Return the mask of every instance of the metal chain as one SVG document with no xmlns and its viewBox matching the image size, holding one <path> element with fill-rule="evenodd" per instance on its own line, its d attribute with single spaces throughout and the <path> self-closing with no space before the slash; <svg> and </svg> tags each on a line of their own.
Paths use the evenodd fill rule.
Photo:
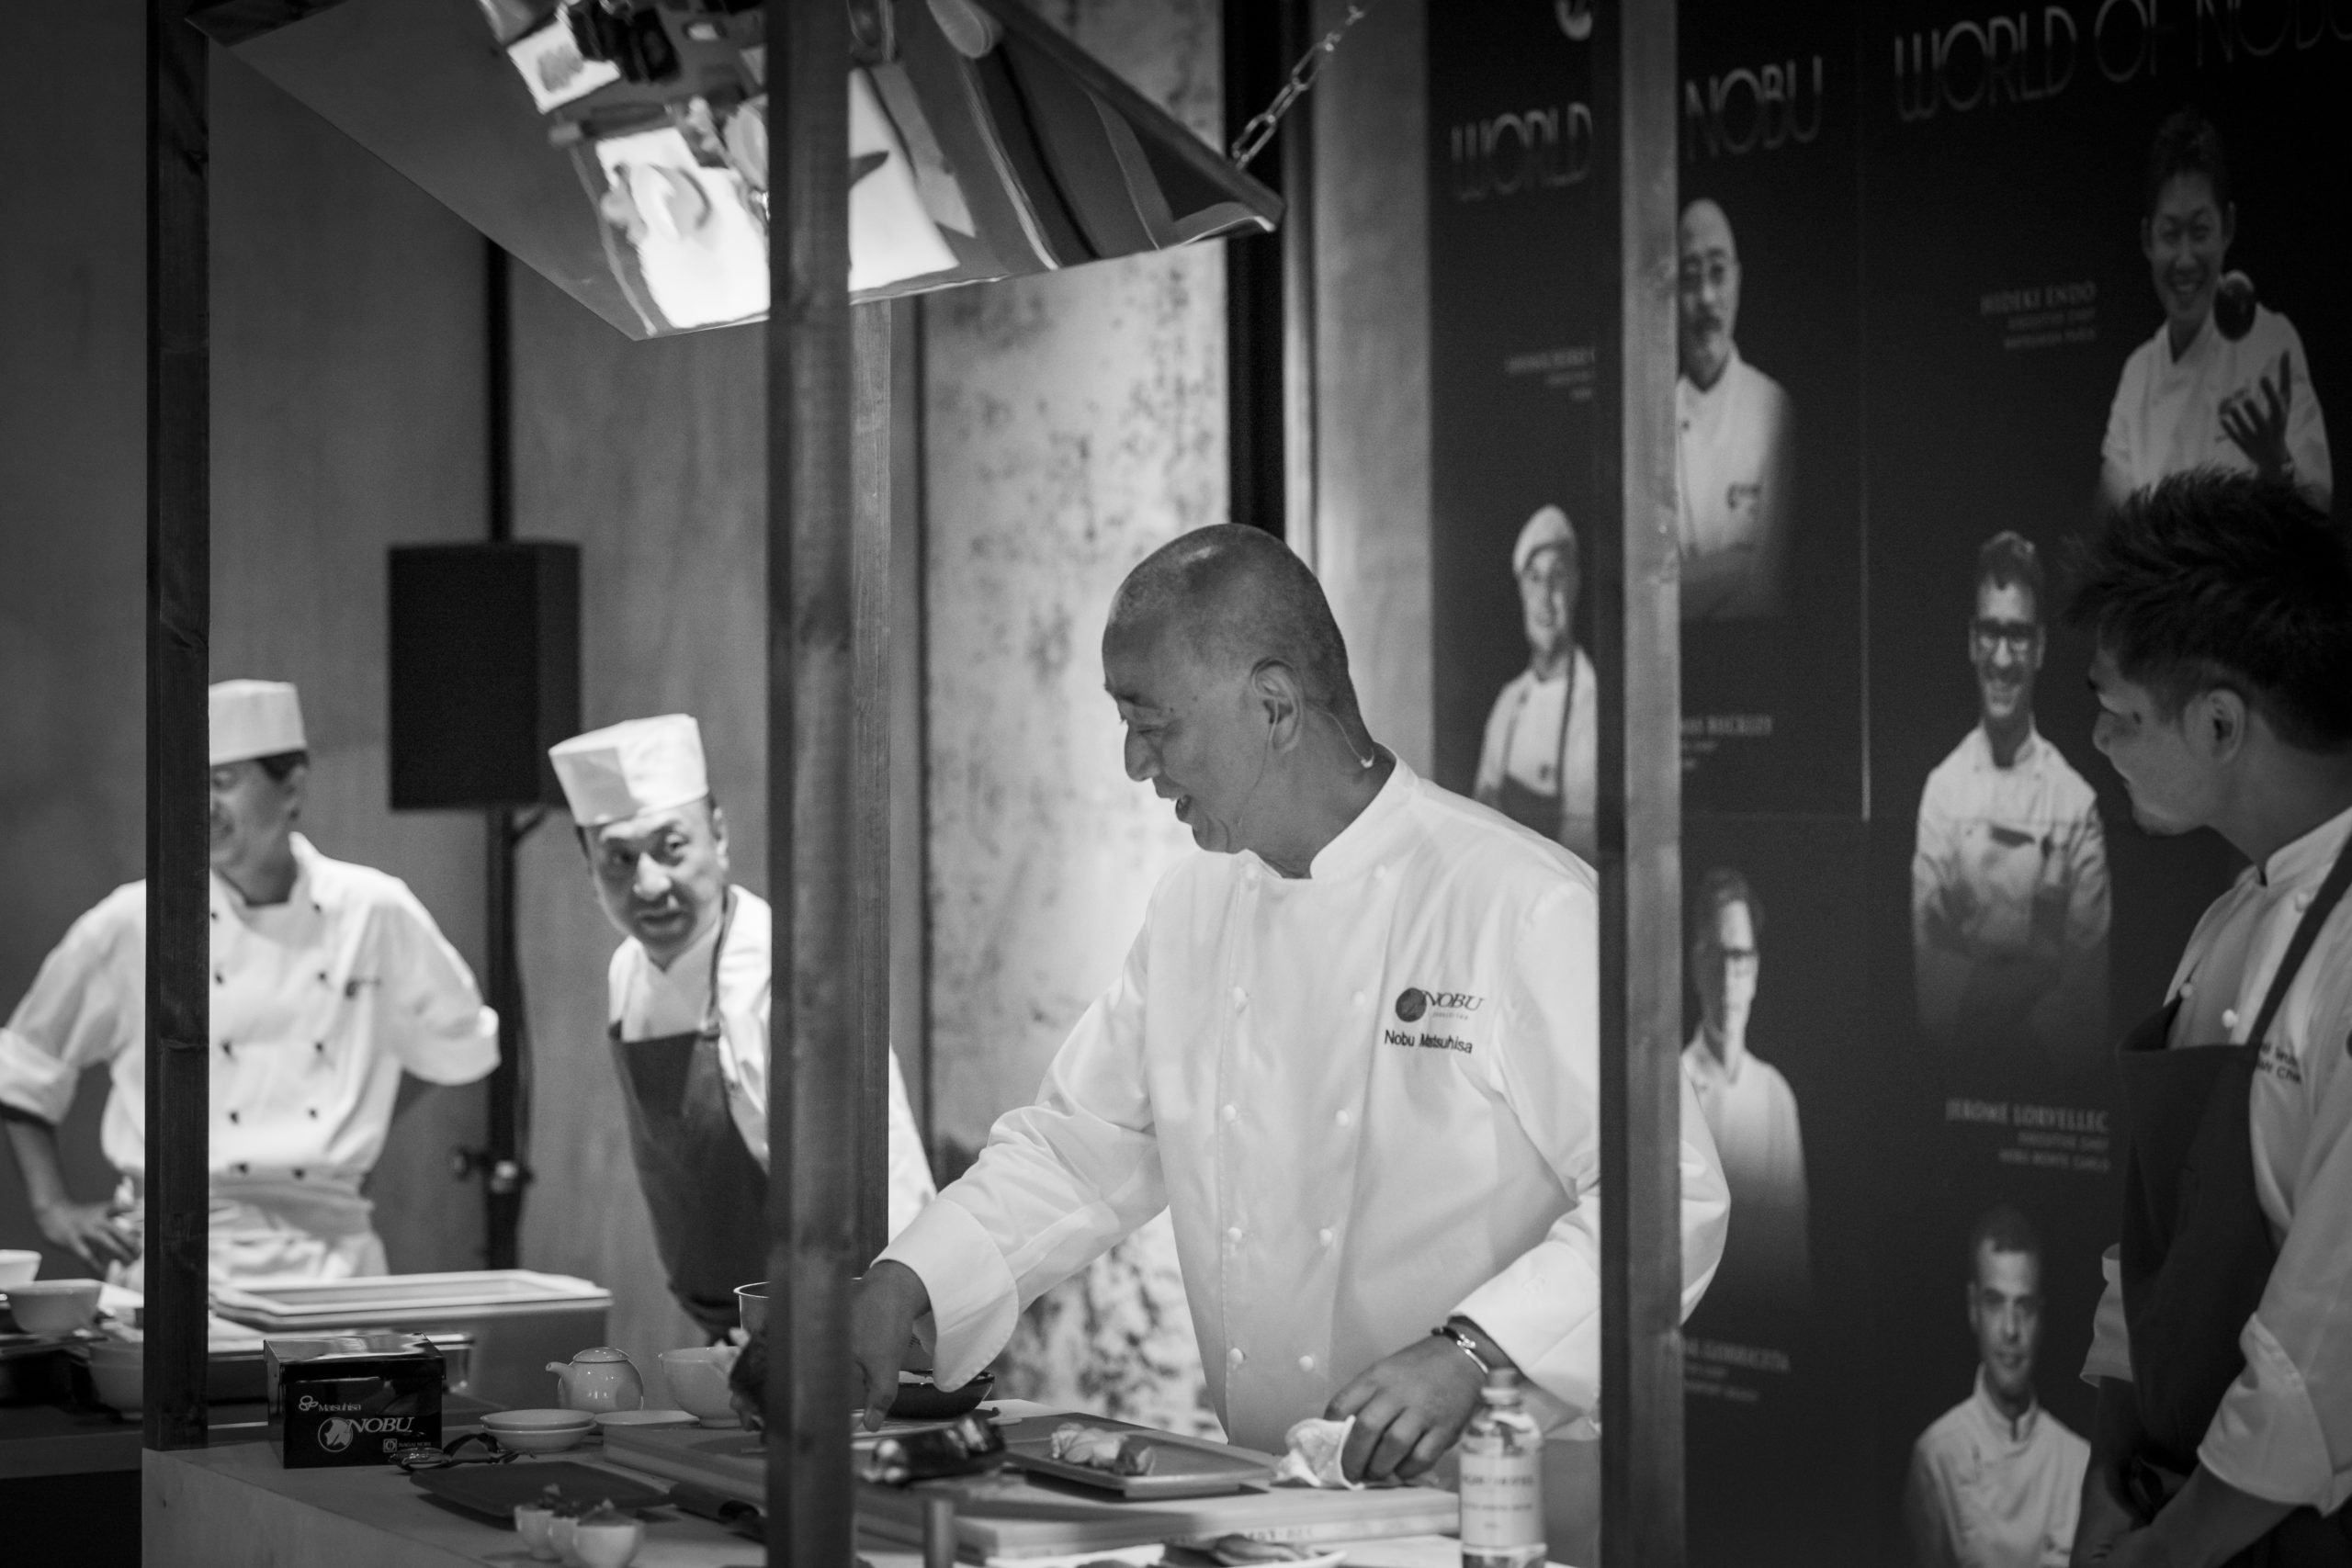
<svg viewBox="0 0 2352 1568">
<path fill-rule="evenodd" d="M 1245 168 L 1262 151 L 1295 102 L 1309 90 L 1345 34 L 1367 15 L 1377 0 L 1351 0 L 1342 23 L 1312 45 L 1291 69 L 1287 81 L 1266 107 L 1250 120 L 1228 152 L 1237 167 Z"/>
</svg>

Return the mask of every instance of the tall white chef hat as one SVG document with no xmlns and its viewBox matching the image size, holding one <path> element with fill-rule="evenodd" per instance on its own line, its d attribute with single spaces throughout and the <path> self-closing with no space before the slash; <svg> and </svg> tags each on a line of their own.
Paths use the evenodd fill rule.
<svg viewBox="0 0 2352 1568">
<path fill-rule="evenodd" d="M 210 766 L 308 750 L 296 686 L 286 682 L 240 679 L 213 683 L 209 689 L 209 762 Z"/>
<path fill-rule="evenodd" d="M 673 714 L 629 720 L 567 739 L 550 749 L 549 756 L 575 820 L 581 827 L 598 827 L 648 811 L 682 806 L 709 795 L 709 787 L 699 727 L 692 716 Z"/>
<path fill-rule="evenodd" d="M 1577 536 L 1565 511 L 1557 505 L 1546 504 L 1536 511 L 1522 527 L 1512 550 L 1513 576 L 1522 575 L 1537 552 L 1546 547 L 1566 547 L 1574 556 L 1578 548 Z"/>
</svg>

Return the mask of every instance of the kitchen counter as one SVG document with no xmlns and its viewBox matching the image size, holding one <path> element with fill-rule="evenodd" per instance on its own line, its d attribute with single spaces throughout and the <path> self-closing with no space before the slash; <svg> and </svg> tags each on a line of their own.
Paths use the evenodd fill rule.
<svg viewBox="0 0 2352 1568">
<path fill-rule="evenodd" d="M 266 1442 L 144 1455 L 143 1495 L 144 1560 L 149 1568 L 243 1568 L 253 1562 L 333 1562 L 336 1568 L 518 1568 L 530 1562 L 514 1531 L 432 1502 L 407 1476 L 388 1468 L 284 1470 Z M 712 1522 L 662 1508 L 650 1524 L 638 1568 L 762 1568 L 764 1548 Z M 1349 1568 L 1450 1568 L 1458 1559 L 1453 1542 L 1434 1537 L 1371 1542 L 1350 1551 Z M 873 1568 L 919 1568 L 920 1554 L 875 1541 L 861 1546 L 859 1556 Z M 594 1443 L 560 1458 L 610 1468 Z"/>
</svg>

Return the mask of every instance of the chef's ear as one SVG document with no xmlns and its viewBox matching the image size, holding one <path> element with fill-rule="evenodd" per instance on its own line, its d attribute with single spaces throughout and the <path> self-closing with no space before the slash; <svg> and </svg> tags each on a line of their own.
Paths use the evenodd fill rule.
<svg viewBox="0 0 2352 1568">
<path fill-rule="evenodd" d="M 723 868 L 725 864 L 728 850 L 728 831 L 727 821 L 723 809 L 712 795 L 705 799 L 708 824 L 717 852 Z"/>
<path fill-rule="evenodd" d="M 1269 659 L 1259 661 L 1251 674 L 1251 697 L 1269 726 L 1270 744 L 1282 750 L 1296 743 L 1303 731 L 1306 697 L 1295 672 L 1285 661 Z"/>
<path fill-rule="evenodd" d="M 2198 695 L 2190 704 L 2189 716 L 2197 732 L 2193 738 L 2216 763 L 2231 761 L 2245 745 L 2251 714 L 2244 695 L 2231 687 L 2217 685 Z"/>
</svg>

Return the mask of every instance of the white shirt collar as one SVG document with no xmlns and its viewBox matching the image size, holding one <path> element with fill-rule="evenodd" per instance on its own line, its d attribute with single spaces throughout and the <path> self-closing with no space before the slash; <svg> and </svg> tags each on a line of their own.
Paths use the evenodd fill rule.
<svg viewBox="0 0 2352 1568">
<path fill-rule="evenodd" d="M 299 908 L 306 901 L 323 913 L 323 900 L 319 894 L 313 868 L 322 858 L 305 836 L 298 831 L 290 835 L 289 843 L 297 873 L 284 901 L 267 905 L 254 905 L 227 879 L 215 870 L 209 874 L 214 897 L 220 905 L 237 912 Z"/>
<path fill-rule="evenodd" d="M 2347 835 L 2352 835 L 2352 809 L 2346 809 L 2270 854 L 2259 871 L 2265 886 L 2278 886 L 2301 880 L 2323 879 L 2343 848 Z"/>
<path fill-rule="evenodd" d="M 1995 1432 L 2019 1445 L 2027 1444 L 2034 1434 L 2041 1415 L 2038 1401 L 2030 1394 L 2028 1406 L 2023 1414 L 2012 1421 L 1991 1396 L 1984 1368 L 1980 1363 L 1977 1372 L 1973 1397 L 1982 1416 Z"/>
<path fill-rule="evenodd" d="M 1400 823 L 1403 811 L 1418 787 L 1418 779 L 1404 760 L 1391 752 L 1392 768 L 1389 778 L 1359 815 L 1316 855 L 1309 865 L 1309 879 L 1319 882 L 1338 881 L 1370 871 L 1392 847 L 1395 829 Z"/>
<path fill-rule="evenodd" d="M 1992 739 L 1982 717 L 1973 732 L 1977 764 L 1981 771 L 2006 772 L 2024 769 L 2035 761 L 2042 743 L 2033 720 L 2029 716 L 2026 734 L 2016 752 L 2008 769 L 2002 769 L 1995 759 Z"/>
<path fill-rule="evenodd" d="M 1707 1039 L 1702 1022 L 1693 1033 L 1685 1053 L 1686 1061 L 1695 1064 L 1698 1071 L 1706 1077 L 1729 1084 L 1737 1084 L 1748 1053 L 1743 1043 L 1731 1044 L 1724 1056 L 1719 1060 Z"/>
</svg>

